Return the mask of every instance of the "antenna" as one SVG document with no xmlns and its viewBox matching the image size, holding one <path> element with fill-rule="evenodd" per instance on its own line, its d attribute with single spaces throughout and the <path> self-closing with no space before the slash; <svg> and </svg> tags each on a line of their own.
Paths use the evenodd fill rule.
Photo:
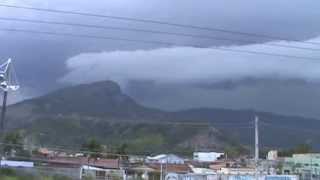
<svg viewBox="0 0 320 180">
<path fill-rule="evenodd" d="M 0 88 L 3 92 L 3 99 L 1 115 L 1 121 L 0 123 L 1 133 L 4 133 L 5 117 L 7 102 L 8 91 L 17 91 L 20 87 L 14 69 L 12 65 L 12 60 L 9 58 L 6 62 L 0 65 Z"/>
</svg>

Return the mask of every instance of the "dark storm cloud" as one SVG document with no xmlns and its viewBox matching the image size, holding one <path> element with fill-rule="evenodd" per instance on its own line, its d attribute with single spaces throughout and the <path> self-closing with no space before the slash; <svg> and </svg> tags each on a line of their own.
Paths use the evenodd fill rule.
<svg viewBox="0 0 320 180">
<path fill-rule="evenodd" d="M 66 82 L 77 83 L 88 80 L 111 79 L 121 81 L 150 82 L 158 81 L 157 88 L 165 90 L 172 87 L 176 87 L 174 91 L 155 91 L 152 85 L 144 85 L 140 91 L 159 96 L 159 99 L 152 101 L 147 96 L 143 98 L 136 93 L 136 98 L 150 105 L 175 108 L 184 107 L 186 103 L 193 107 L 199 106 L 243 108 L 252 107 L 269 110 L 267 102 L 258 98 L 254 104 L 243 100 L 253 99 L 250 93 L 257 94 L 266 92 L 257 84 L 247 84 L 243 82 L 243 78 L 251 77 L 274 78 L 270 74 L 280 72 L 283 77 L 281 81 L 292 78 L 300 78 L 308 81 L 301 87 L 308 87 L 310 80 L 317 80 L 317 66 L 313 67 L 304 64 L 276 62 L 276 59 L 271 60 L 266 69 L 257 70 L 247 73 L 245 66 L 237 70 L 241 78 L 234 78 L 237 74 L 227 73 L 228 58 L 240 57 L 241 61 L 245 63 L 243 56 L 235 56 L 227 54 L 222 56 L 209 52 L 210 56 L 200 52 L 193 48 L 179 47 L 172 48 L 161 45 L 152 45 L 100 40 L 93 40 L 73 38 L 2 32 L 0 30 L 0 58 L 4 60 L 9 57 L 13 57 L 15 61 L 21 81 L 28 90 L 26 97 L 36 94 L 40 94 L 67 84 L 60 84 L 62 78 Z M 232 30 L 279 36 L 302 40 L 314 39 L 320 35 L 320 24 L 318 23 L 320 2 L 312 0 L 269 0 L 259 1 L 253 0 L 239 1 L 229 0 L 219 1 L 205 0 L 201 1 L 167 0 L 148 1 L 142 0 L 110 0 L 106 1 L 96 0 L 56 0 L 52 1 L 34 0 L 5 0 L 4 3 L 28 6 L 79 11 L 118 16 L 149 19 L 201 26 L 223 28 Z M 5 8 L 0 7 L 0 16 L 69 22 L 138 28 L 215 36 L 255 41 L 265 44 L 265 40 L 252 37 L 239 36 L 223 33 L 168 27 L 153 24 L 137 23 L 98 18 L 83 17 L 70 15 L 63 15 Z M 229 42 L 142 33 L 124 32 L 109 30 L 103 30 L 9 22 L 0 21 L 0 28 L 20 28 L 37 30 L 111 36 L 144 40 L 157 40 L 173 42 L 179 44 L 194 44 L 206 46 L 242 45 L 238 42 Z M 212 64 L 208 63 L 206 67 L 196 63 L 197 71 L 180 71 L 186 68 L 186 64 L 181 64 L 179 58 L 187 57 L 188 64 L 192 62 L 189 58 L 193 54 L 200 55 L 208 61 L 210 57 L 218 57 L 227 61 L 219 66 L 226 71 L 220 73 L 220 78 L 212 77 Z M 105 64 L 98 58 L 110 57 L 110 54 L 120 54 L 122 58 L 127 58 L 123 54 L 127 53 L 129 57 L 135 52 L 152 52 L 155 57 L 149 57 L 153 62 L 147 62 L 144 54 L 140 55 L 145 59 L 139 68 L 134 61 L 132 67 L 128 64 L 130 59 L 125 59 L 124 67 L 129 67 L 128 72 L 122 68 L 120 63 Z M 90 74 L 85 78 L 77 79 L 77 72 L 85 71 L 86 65 L 91 66 L 94 62 L 112 66 L 109 72 L 116 71 L 129 73 L 120 78 L 112 74 Z M 235 81 L 231 90 L 203 88 L 209 84 L 205 82 L 212 82 L 216 87 L 231 79 Z M 305 89 L 298 86 L 291 87 L 288 91 L 295 92 L 301 90 L 303 94 L 318 97 L 318 92 Z M 174 78 L 149 70 L 156 66 L 175 73 Z M 166 55 L 157 53 L 161 50 L 165 53 L 172 52 L 170 57 L 160 59 Z M 170 101 L 171 94 L 181 93 L 181 98 L 174 98 Z M 303 55 L 317 56 L 316 54 L 303 51 Z M 291 93 L 287 93 L 288 97 L 283 103 L 291 103 L 289 97 Z M 127 92 L 134 94 L 134 88 L 127 88 Z M 83 59 L 87 54 L 91 52 L 92 58 Z M 280 49 L 271 49 L 272 52 L 284 52 Z M 188 87 L 184 89 L 178 88 L 181 83 Z M 309 114 L 307 110 L 301 110 L 301 114 Z M 180 69 L 168 68 L 173 66 L 181 67 Z M 259 59 L 270 60 L 264 57 L 255 57 Z M 300 54 L 300 52 L 290 52 L 290 54 Z M 278 102 L 276 98 L 270 98 L 274 102 Z M 300 65 L 308 69 L 299 69 Z M 168 99 L 167 103 L 163 103 L 163 99 Z M 251 47 L 260 48 L 259 44 Z M 105 70 L 97 68 L 97 72 Z M 214 97 L 215 101 L 211 101 L 210 97 Z M 260 66 L 259 63 L 250 66 Z M 284 112 L 288 111 L 279 106 Z M 247 98 L 249 93 L 251 98 Z M 224 96 L 228 97 L 226 101 Z M 79 67 L 75 67 L 78 63 Z"/>
<path fill-rule="evenodd" d="M 252 82 L 255 86 L 248 86 L 240 85 L 228 90 L 220 87 L 216 88 L 216 87 L 205 88 L 196 86 L 192 86 L 184 84 L 143 84 L 143 86 L 140 84 L 131 85 L 130 95 L 133 96 L 144 105 L 169 110 L 176 110 L 201 107 L 241 109 L 252 109 L 289 115 L 297 115 L 318 118 L 320 117 L 319 109 L 320 87 L 319 83 L 306 83 L 301 80 L 293 80 L 283 81 L 267 79 Z M 213 81 L 211 85 L 215 84 Z"/>
</svg>

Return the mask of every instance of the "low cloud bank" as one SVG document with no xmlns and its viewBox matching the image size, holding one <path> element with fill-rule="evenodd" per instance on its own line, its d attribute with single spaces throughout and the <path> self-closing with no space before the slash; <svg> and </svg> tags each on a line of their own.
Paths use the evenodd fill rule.
<svg viewBox="0 0 320 180">
<path fill-rule="evenodd" d="M 242 46 L 224 47 L 231 49 L 256 51 L 273 53 L 316 58 L 319 57 L 319 61 L 268 56 L 224 51 L 209 48 L 177 47 L 163 48 L 148 50 L 124 51 L 118 51 L 94 53 L 82 53 L 67 60 L 66 65 L 70 72 L 60 79 L 61 82 L 74 84 L 91 82 L 108 79 L 123 83 L 133 80 L 153 81 L 157 83 L 190 83 L 210 81 L 239 80 L 246 78 L 255 78 L 298 79 L 302 79 L 308 81 L 319 81 L 320 79 L 320 51 L 303 50 L 274 47 L 263 44 L 255 44 Z M 274 43 L 293 46 L 306 47 L 306 45 L 296 42 L 271 42 Z M 319 41 L 320 38 L 316 38 L 309 41 Z"/>
</svg>

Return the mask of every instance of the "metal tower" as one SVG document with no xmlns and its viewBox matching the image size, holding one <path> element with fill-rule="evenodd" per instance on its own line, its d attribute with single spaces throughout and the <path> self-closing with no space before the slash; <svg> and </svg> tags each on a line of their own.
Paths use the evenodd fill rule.
<svg viewBox="0 0 320 180">
<path fill-rule="evenodd" d="M 12 65 L 12 61 L 13 60 L 9 59 L 7 61 L 0 65 L 0 88 L 3 92 L 3 99 L 0 123 L 0 129 L 2 134 L 4 132 L 5 120 L 5 115 L 6 111 L 7 101 L 8 92 L 11 91 L 16 91 L 20 88 L 15 71 Z"/>
</svg>

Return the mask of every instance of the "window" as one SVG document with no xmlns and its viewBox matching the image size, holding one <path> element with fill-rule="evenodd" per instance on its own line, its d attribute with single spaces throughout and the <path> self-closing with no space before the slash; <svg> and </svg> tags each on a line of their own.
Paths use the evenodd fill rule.
<svg viewBox="0 0 320 180">
<path fill-rule="evenodd" d="M 106 176 L 106 172 L 104 171 L 96 171 L 96 177 L 105 177 Z"/>
<path fill-rule="evenodd" d="M 284 170 L 284 174 L 290 174 L 290 170 Z"/>
</svg>

